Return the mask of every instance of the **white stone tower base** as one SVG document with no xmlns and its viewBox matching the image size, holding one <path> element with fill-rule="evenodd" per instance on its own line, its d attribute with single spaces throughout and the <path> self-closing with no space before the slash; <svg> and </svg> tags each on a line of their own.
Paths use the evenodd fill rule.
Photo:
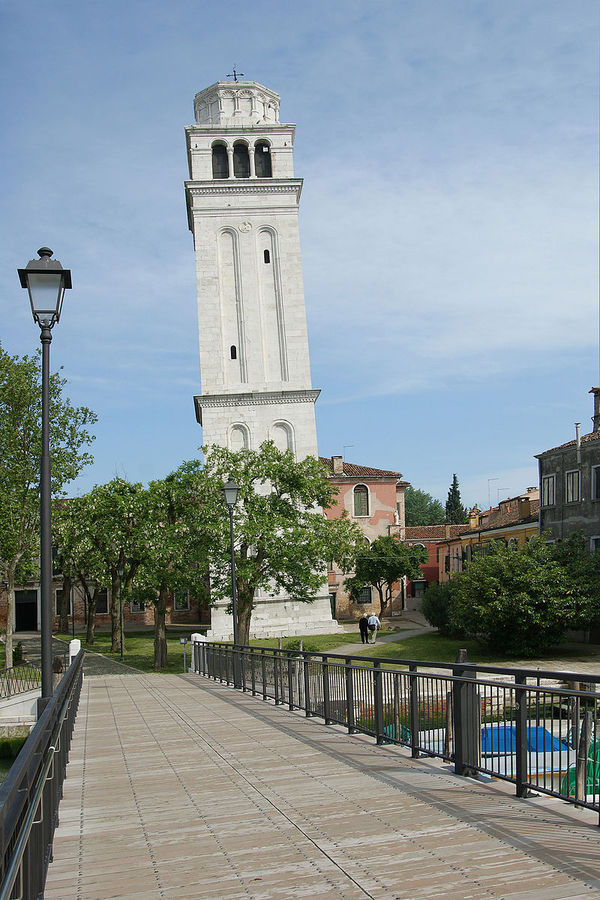
<svg viewBox="0 0 600 900">
<path fill-rule="evenodd" d="M 277 599 L 258 599 L 252 614 L 250 633 L 250 638 L 290 637 L 303 635 L 343 633 L 344 629 L 332 618 L 329 596 L 322 596 L 309 603 Z M 208 640 L 223 641 L 233 641 L 232 616 L 226 612 L 227 603 L 213 606 L 211 610 L 211 627 L 207 634 Z"/>
</svg>

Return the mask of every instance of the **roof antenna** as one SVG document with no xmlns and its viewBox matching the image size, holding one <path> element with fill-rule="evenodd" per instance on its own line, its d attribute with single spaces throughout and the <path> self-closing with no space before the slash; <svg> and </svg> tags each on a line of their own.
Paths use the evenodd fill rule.
<svg viewBox="0 0 600 900">
<path fill-rule="evenodd" d="M 234 63 L 233 69 L 233 73 L 230 73 L 226 76 L 229 78 L 233 77 L 234 81 L 234 82 L 238 82 L 238 76 L 240 77 L 244 77 L 244 73 L 240 73 L 236 70 L 236 66 Z"/>
</svg>

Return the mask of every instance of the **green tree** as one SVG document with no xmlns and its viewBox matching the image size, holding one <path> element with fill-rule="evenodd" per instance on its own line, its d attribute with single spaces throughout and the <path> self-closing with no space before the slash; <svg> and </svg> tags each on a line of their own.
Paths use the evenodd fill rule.
<svg viewBox="0 0 600 900">
<path fill-rule="evenodd" d="M 203 478 L 189 471 L 185 463 L 182 468 L 171 474 L 165 480 L 151 482 L 146 495 L 145 511 L 139 535 L 140 566 L 136 574 L 132 597 L 153 605 L 155 629 L 154 646 L 154 668 L 158 670 L 167 666 L 166 615 L 168 599 L 178 591 L 188 591 L 198 600 L 205 597 L 211 534 L 215 533 L 206 515 L 202 494 Z"/>
<path fill-rule="evenodd" d="M 202 506 L 211 541 L 211 595 L 215 601 L 231 598 L 229 519 L 222 492 L 223 484 L 233 477 L 239 488 L 238 501 L 234 510 L 235 551 L 238 594 L 238 633 L 240 642 L 248 642 L 256 594 L 260 588 L 272 593 L 285 592 L 293 601 L 310 602 L 326 590 L 326 565 L 333 559 L 346 571 L 353 563 L 356 543 L 361 537 L 360 529 L 345 517 L 328 520 L 321 510 L 330 506 L 336 490 L 330 483 L 325 469 L 317 459 L 309 457 L 296 462 L 292 453 L 279 451 L 272 442 L 266 441 L 258 451 L 244 450 L 234 452 L 216 445 L 205 449 L 205 466 L 198 461 L 188 462 L 180 469 L 201 479 Z"/>
<path fill-rule="evenodd" d="M 451 486 L 450 486 L 445 507 L 445 521 L 450 524 L 465 524 L 468 519 L 467 509 L 462 504 L 457 474 L 454 474 Z"/>
<path fill-rule="evenodd" d="M 391 602 L 393 584 L 402 577 L 417 578 L 421 574 L 420 566 L 428 560 L 427 550 L 420 546 L 407 546 L 391 536 L 383 536 L 374 540 L 369 548 L 361 546 L 356 558 L 354 575 L 346 579 L 345 583 L 352 596 L 357 596 L 364 587 L 374 586 L 378 592 L 380 605 L 379 617 L 384 616 Z"/>
<path fill-rule="evenodd" d="M 457 629 L 451 625 L 452 617 L 452 600 L 451 591 L 455 579 L 442 583 L 433 583 L 428 586 L 422 601 L 422 612 L 429 624 L 438 629 L 442 635 L 449 636 L 456 634 Z"/>
<path fill-rule="evenodd" d="M 454 575 L 451 582 L 451 625 L 479 639 L 492 649 L 510 656 L 533 656 L 560 642 L 566 629 L 572 624 L 577 612 L 577 598 L 565 569 L 554 557 L 552 547 L 537 539 L 519 549 L 510 548 L 499 542 L 491 542 L 487 554 L 475 557 L 469 564 L 465 572 Z"/>
<path fill-rule="evenodd" d="M 39 491 L 41 444 L 41 369 L 39 356 L 10 356 L 0 347 L 0 576 L 7 584 L 6 668 L 12 666 L 14 605 L 14 591 L 17 578 L 32 577 L 39 568 Z M 74 407 L 62 393 L 66 382 L 57 372 L 50 375 L 49 396 L 51 484 L 53 496 L 62 495 L 65 486 L 77 476 L 93 459 L 84 449 L 94 438 L 87 429 L 97 420 L 96 415 L 85 407 Z"/>
<path fill-rule="evenodd" d="M 405 491 L 405 522 L 406 526 L 419 526 L 443 524 L 445 515 L 443 504 L 438 500 L 433 498 L 431 494 L 419 489 L 416 489 L 409 485 Z"/>
</svg>

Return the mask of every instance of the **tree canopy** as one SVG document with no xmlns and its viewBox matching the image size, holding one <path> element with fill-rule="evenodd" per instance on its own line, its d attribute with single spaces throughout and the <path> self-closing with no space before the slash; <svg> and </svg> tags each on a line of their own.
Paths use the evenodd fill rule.
<svg viewBox="0 0 600 900">
<path fill-rule="evenodd" d="M 327 519 L 321 510 L 330 506 L 336 491 L 321 463 L 311 456 L 296 462 L 292 453 L 279 451 L 272 442 L 267 441 L 256 451 L 244 449 L 236 452 L 217 446 L 205 448 L 205 465 L 196 460 L 183 465 L 180 471 L 195 475 L 200 480 L 202 510 L 211 528 L 211 595 L 214 600 L 231 598 L 229 519 L 222 492 L 223 484 L 232 478 L 239 487 L 238 501 L 234 509 L 235 554 L 238 594 L 238 635 L 241 642 L 248 642 L 252 612 L 258 591 L 282 592 L 295 601 L 309 602 L 326 592 L 326 565 L 334 559 L 344 571 L 352 567 L 357 542 L 363 537 L 358 527 L 346 517 Z"/>
<path fill-rule="evenodd" d="M 14 590 L 16 579 L 24 581 L 36 576 L 39 569 L 39 494 L 41 447 L 41 368 L 39 356 L 10 356 L 0 347 L 0 576 L 7 584 L 6 667 L 12 666 L 12 629 L 14 614 Z M 92 442 L 93 436 L 87 428 L 97 420 L 96 414 L 84 407 L 74 407 L 62 393 L 66 382 L 57 372 L 50 375 L 49 396 L 49 432 L 52 492 L 55 497 L 61 495 L 66 485 L 73 480 L 93 458 L 84 448 Z"/>
<path fill-rule="evenodd" d="M 380 605 L 379 616 L 383 616 L 388 610 L 392 596 L 393 584 L 403 577 L 416 578 L 421 574 L 420 566 L 428 560 L 427 551 L 419 545 L 411 546 L 402 543 L 392 536 L 381 536 L 373 541 L 370 546 L 361 545 L 356 558 L 354 575 L 346 579 L 345 583 L 352 596 L 357 596 L 364 587 L 373 586 L 378 591 Z"/>
<path fill-rule="evenodd" d="M 432 495 L 420 489 L 416 489 L 409 485 L 405 491 L 405 522 L 406 526 L 421 526 L 441 524 L 444 522 L 445 512 L 443 505 L 440 501 L 432 497 Z"/>
</svg>

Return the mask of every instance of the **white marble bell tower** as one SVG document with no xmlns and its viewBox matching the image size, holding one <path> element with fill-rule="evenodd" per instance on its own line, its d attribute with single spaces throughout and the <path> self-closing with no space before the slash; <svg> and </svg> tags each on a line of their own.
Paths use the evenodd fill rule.
<svg viewBox="0 0 600 900">
<path fill-rule="evenodd" d="M 201 378 L 201 393 L 194 398 L 197 419 L 203 429 L 203 443 L 229 447 L 257 449 L 264 440 L 271 438 L 280 449 L 290 449 L 298 459 L 317 454 L 314 404 L 320 391 L 312 389 L 298 227 L 298 208 L 303 179 L 294 178 L 293 157 L 294 125 L 279 122 L 279 95 L 254 81 L 219 82 L 196 94 L 194 105 L 196 124 L 185 128 L 190 176 L 185 185 L 189 225 L 195 244 Z M 311 604 L 295 603 L 284 597 L 260 597 L 252 617 L 252 636 L 329 632 L 334 629 L 325 583 L 322 595 Z M 211 638 L 231 637 L 231 617 L 213 606 Z"/>
</svg>

